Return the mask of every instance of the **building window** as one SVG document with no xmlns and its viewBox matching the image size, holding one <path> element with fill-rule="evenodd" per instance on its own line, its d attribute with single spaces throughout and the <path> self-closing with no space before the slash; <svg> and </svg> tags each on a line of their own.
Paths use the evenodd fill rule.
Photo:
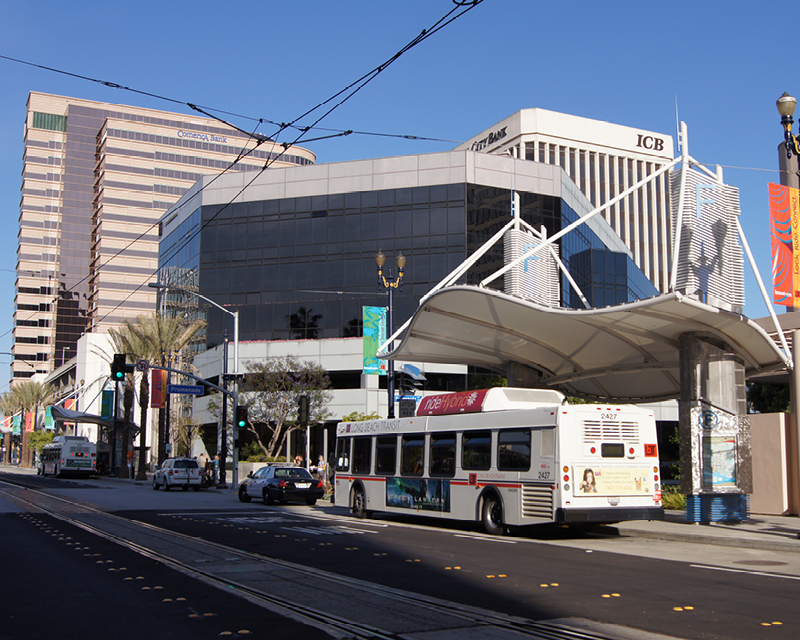
<svg viewBox="0 0 800 640">
<path fill-rule="evenodd" d="M 35 128 L 55 131 L 66 132 L 67 119 L 66 116 L 36 112 L 33 112 L 32 128 Z"/>
</svg>

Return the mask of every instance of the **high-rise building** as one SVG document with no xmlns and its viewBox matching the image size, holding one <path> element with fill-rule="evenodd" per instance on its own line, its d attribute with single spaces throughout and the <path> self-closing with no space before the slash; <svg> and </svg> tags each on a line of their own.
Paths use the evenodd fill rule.
<svg viewBox="0 0 800 640">
<path fill-rule="evenodd" d="M 12 379 L 27 379 L 37 372 L 48 373 L 74 356 L 77 339 L 86 332 L 102 332 L 142 313 L 155 309 L 155 292 L 145 286 L 158 267 L 159 218 L 201 177 L 223 173 L 259 170 L 266 165 L 281 167 L 314 164 L 314 153 L 299 147 L 285 148 L 269 140 L 262 142 L 210 118 L 31 92 L 26 114 L 15 297 Z"/>
<path fill-rule="evenodd" d="M 507 154 L 516 158 L 560 166 L 595 207 L 602 206 L 673 160 L 673 141 L 671 136 L 644 130 L 535 108 L 519 111 L 473 137 L 456 148 L 495 154 Z M 604 217 L 631 252 L 635 263 L 661 293 L 668 291 L 670 262 L 669 174 L 663 174 L 643 189 L 638 189 L 604 211 Z"/>
</svg>

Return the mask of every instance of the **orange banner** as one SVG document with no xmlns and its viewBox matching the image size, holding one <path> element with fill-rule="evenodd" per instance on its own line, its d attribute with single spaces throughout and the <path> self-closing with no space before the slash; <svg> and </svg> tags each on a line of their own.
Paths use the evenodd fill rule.
<svg viewBox="0 0 800 640">
<path fill-rule="evenodd" d="M 34 432 L 34 413 L 30 412 L 26 412 L 25 428 L 25 432 Z"/>
<path fill-rule="evenodd" d="M 153 369 L 151 373 L 150 408 L 164 408 L 166 404 L 167 391 L 166 386 L 166 371 Z"/>
<path fill-rule="evenodd" d="M 773 303 L 788 306 L 795 306 L 796 301 L 800 302 L 800 191 L 787 186 L 770 183 L 769 188 L 772 258 Z"/>
</svg>

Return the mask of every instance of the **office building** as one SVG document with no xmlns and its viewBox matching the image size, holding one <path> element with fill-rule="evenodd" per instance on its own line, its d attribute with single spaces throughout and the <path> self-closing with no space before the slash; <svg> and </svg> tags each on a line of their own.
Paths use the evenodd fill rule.
<svg viewBox="0 0 800 640">
<path fill-rule="evenodd" d="M 353 410 L 376 410 L 386 416 L 385 378 L 362 374 L 362 346 L 360 337 L 363 306 L 386 306 L 386 296 L 377 290 L 375 255 L 381 249 L 390 265 L 401 251 L 406 258 L 404 288 L 393 295 L 396 325 L 409 318 L 425 294 L 512 218 L 512 202 L 517 202 L 520 219 L 551 235 L 593 208 L 560 167 L 464 150 L 449 152 L 276 169 L 253 180 L 249 174 L 226 175 L 213 182 L 204 177 L 176 205 L 177 214 L 163 219 L 158 278 L 202 295 L 225 307 L 239 310 L 241 362 L 275 352 L 283 341 L 306 341 L 320 346 L 298 344 L 298 353 L 318 352 L 334 383 L 334 405 Z M 560 240 L 558 254 L 591 306 L 604 306 L 652 296 L 658 292 L 633 263 L 628 250 L 605 221 L 599 216 Z M 194 362 L 204 377 L 214 378 L 220 371 L 219 347 L 226 327 L 231 339 L 231 322 L 220 310 L 208 310 L 207 346 L 217 350 Z M 465 368 L 425 366 L 426 391 L 463 390 L 467 382 Z M 504 264 L 503 241 L 463 277 L 464 282 L 475 283 Z M 565 277 L 560 277 L 560 306 L 584 306 Z M 172 291 L 170 307 L 191 304 L 191 296 Z"/>
<path fill-rule="evenodd" d="M 210 118 L 31 92 L 27 106 L 21 194 L 14 321 L 12 380 L 26 379 L 38 372 L 49 373 L 76 355 L 76 344 L 82 333 L 106 331 L 121 324 L 124 319 L 155 310 L 155 292 L 145 286 L 158 266 L 158 220 L 202 176 L 258 171 L 269 162 L 271 167 L 306 165 L 316 161 L 313 152 L 295 146 L 287 149 L 270 141 L 258 144 L 249 136 Z M 243 160 L 233 164 L 244 150 Z"/>
<path fill-rule="evenodd" d="M 673 160 L 673 141 L 671 136 L 626 126 L 534 108 L 521 110 L 474 136 L 457 148 L 492 154 L 507 154 L 513 157 L 561 167 L 595 208 L 603 205 Z M 646 187 L 631 193 L 607 209 L 602 215 L 630 251 L 635 263 L 660 292 L 667 292 L 669 284 L 671 233 L 669 207 L 669 175 L 664 174 Z"/>
</svg>

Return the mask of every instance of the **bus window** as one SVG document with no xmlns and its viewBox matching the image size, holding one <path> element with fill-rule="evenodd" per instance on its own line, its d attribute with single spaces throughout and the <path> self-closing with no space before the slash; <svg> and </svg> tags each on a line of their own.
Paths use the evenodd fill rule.
<svg viewBox="0 0 800 640">
<path fill-rule="evenodd" d="M 466 470 L 489 470 L 491 463 L 491 431 L 472 431 L 463 433 L 462 444 L 462 468 Z"/>
<path fill-rule="evenodd" d="M 369 474 L 371 469 L 371 459 L 372 437 L 359 437 L 354 439 L 353 456 L 353 473 Z"/>
<path fill-rule="evenodd" d="M 433 476 L 442 476 L 453 477 L 455 474 L 455 445 L 456 443 L 455 434 L 449 434 L 445 435 L 431 435 L 430 464 L 430 474 Z"/>
<path fill-rule="evenodd" d="M 541 455 L 544 457 L 553 457 L 555 454 L 555 430 L 551 429 L 541 431 Z"/>
<path fill-rule="evenodd" d="M 342 472 L 348 472 L 350 468 L 350 463 L 349 459 L 350 453 L 350 448 L 351 438 L 338 438 L 336 444 L 336 470 Z"/>
<path fill-rule="evenodd" d="M 498 470 L 504 470 L 525 471 L 530 469 L 531 455 L 531 440 L 530 429 L 520 429 L 518 430 L 508 430 L 500 431 L 498 435 Z"/>
<path fill-rule="evenodd" d="M 393 436 L 386 437 L 378 437 L 376 443 L 376 473 L 386 475 L 395 475 L 396 469 L 397 437 Z"/>
<path fill-rule="evenodd" d="M 424 435 L 410 435 L 402 437 L 402 448 L 401 471 L 405 475 L 416 475 L 420 476 L 423 474 L 424 456 Z"/>
</svg>

